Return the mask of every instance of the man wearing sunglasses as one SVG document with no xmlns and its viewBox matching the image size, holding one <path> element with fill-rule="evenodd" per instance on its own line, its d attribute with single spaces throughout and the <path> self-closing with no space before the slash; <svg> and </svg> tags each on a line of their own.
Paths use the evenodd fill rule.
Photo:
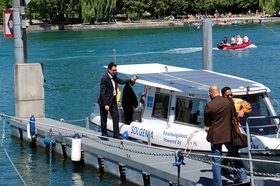
<svg viewBox="0 0 280 186">
<path fill-rule="evenodd" d="M 238 153 L 238 149 L 232 145 L 232 139 L 231 135 L 232 127 L 231 118 L 232 106 L 232 102 L 231 100 L 220 95 L 220 90 L 218 85 L 211 85 L 209 89 L 209 94 L 211 101 L 207 103 L 205 107 L 204 120 L 205 130 L 207 133 L 207 139 L 211 144 L 211 150 L 213 157 L 212 156 L 213 164 L 212 168 L 213 174 L 213 186 L 222 186 L 221 171 L 221 166 L 222 146 L 225 145 L 230 155 L 234 157 L 240 157 Z M 236 168 L 241 169 L 237 173 L 238 182 L 247 182 L 247 176 L 243 169 L 242 171 L 243 165 L 241 161 L 235 161 Z"/>
</svg>

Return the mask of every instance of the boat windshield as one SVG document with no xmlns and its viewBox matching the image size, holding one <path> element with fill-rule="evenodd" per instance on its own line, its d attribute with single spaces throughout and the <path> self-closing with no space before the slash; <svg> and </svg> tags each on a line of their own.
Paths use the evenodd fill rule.
<svg viewBox="0 0 280 186">
<path fill-rule="evenodd" d="M 258 95 L 249 95 L 238 97 L 239 98 L 243 99 L 250 103 L 252 107 L 252 112 L 245 114 L 244 117 L 240 118 L 240 122 L 245 131 L 246 129 L 246 121 L 248 117 L 253 116 L 271 116 L 271 114 L 265 102 L 264 95 L 260 94 Z M 277 126 L 274 119 L 264 118 L 262 119 L 254 119 L 250 120 L 249 126 L 250 128 L 250 133 L 255 134 L 261 135 L 265 135 L 276 134 L 277 132 Z"/>
</svg>

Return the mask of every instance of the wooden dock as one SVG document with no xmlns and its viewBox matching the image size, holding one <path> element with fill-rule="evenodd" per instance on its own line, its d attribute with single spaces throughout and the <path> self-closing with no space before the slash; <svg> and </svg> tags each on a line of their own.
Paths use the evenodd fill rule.
<svg viewBox="0 0 280 186">
<path fill-rule="evenodd" d="M 101 172 L 107 172 L 120 177 L 123 180 L 127 180 L 140 185 L 177 185 L 178 181 L 178 171 L 177 167 L 172 165 L 175 161 L 174 152 L 170 150 L 158 148 L 125 140 L 120 140 L 111 138 L 107 141 L 99 138 L 100 133 L 89 129 L 46 118 L 36 118 L 37 141 L 37 145 L 45 147 L 44 140 L 50 133 L 50 128 L 52 132 L 51 138 L 55 140 L 56 145 L 54 149 L 56 153 L 60 153 L 63 154 L 62 144 L 66 145 L 66 153 L 68 157 L 71 156 L 71 150 L 72 136 L 77 133 L 82 137 L 82 150 L 85 164 L 96 167 Z M 185 160 L 186 165 L 180 165 L 180 185 L 212 185 L 212 168 L 211 164 L 187 158 Z M 28 140 L 26 131 L 28 119 L 18 119 L 8 118 L 7 121 L 11 127 L 11 135 L 15 136 L 22 140 Z M 256 178 L 255 184 L 260 185 L 279 185 L 280 180 L 269 178 Z M 223 185 L 230 185 L 234 182 L 228 177 L 222 176 Z M 69 158 L 67 160 L 71 161 L 71 159 Z"/>
</svg>

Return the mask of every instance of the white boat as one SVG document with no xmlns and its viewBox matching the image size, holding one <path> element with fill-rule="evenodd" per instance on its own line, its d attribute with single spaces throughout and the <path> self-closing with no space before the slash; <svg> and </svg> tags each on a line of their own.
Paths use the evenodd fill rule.
<svg viewBox="0 0 280 186">
<path fill-rule="evenodd" d="M 204 109 L 205 105 L 210 99 L 208 93 L 209 86 L 216 83 L 221 88 L 225 86 L 231 87 L 234 97 L 241 98 L 251 103 L 253 111 L 245 116 L 241 121 L 242 127 L 245 129 L 246 118 L 250 116 L 276 116 L 276 112 L 272 104 L 268 95 L 270 89 L 260 83 L 246 79 L 234 76 L 206 70 L 197 70 L 171 66 L 156 63 L 154 64 L 144 64 L 122 65 L 117 66 L 119 73 L 125 74 L 130 77 L 136 75 L 140 78 L 135 82 L 142 85 L 146 96 L 145 103 L 141 108 L 137 108 L 134 113 L 133 122 L 129 125 L 124 124 L 122 119 L 123 112 L 120 107 L 120 134 L 127 133 L 130 139 L 134 139 L 160 146 L 178 149 L 190 149 L 200 151 L 210 151 L 210 144 L 206 139 L 206 133 L 204 130 Z M 263 119 L 254 119 L 252 123 L 249 123 L 252 142 L 251 141 L 251 148 L 260 150 L 251 153 L 280 155 L 280 140 L 278 136 L 279 119 L 271 119 L 265 118 Z M 95 104 L 93 112 L 90 117 L 91 123 L 100 126 L 99 105 Z M 107 124 L 108 130 L 113 131 L 112 121 L 109 117 Z M 248 149 L 243 148 L 240 152 L 247 153 Z"/>
</svg>

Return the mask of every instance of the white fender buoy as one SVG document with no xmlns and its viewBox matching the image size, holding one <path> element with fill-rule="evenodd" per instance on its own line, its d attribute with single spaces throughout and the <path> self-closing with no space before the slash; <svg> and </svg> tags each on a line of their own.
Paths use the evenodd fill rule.
<svg viewBox="0 0 280 186">
<path fill-rule="evenodd" d="M 31 115 L 30 119 L 27 125 L 27 138 L 30 139 L 31 139 L 31 132 L 34 133 L 35 133 L 35 119 L 34 115 Z"/>
<path fill-rule="evenodd" d="M 71 160 L 74 161 L 80 161 L 81 159 L 81 138 L 79 134 L 75 134 L 72 138 L 72 142 L 71 155 Z"/>
<path fill-rule="evenodd" d="M 30 141 L 31 138 L 30 129 L 30 124 L 28 122 L 27 126 L 27 130 L 26 128 L 27 133 L 27 137 Z"/>
</svg>

